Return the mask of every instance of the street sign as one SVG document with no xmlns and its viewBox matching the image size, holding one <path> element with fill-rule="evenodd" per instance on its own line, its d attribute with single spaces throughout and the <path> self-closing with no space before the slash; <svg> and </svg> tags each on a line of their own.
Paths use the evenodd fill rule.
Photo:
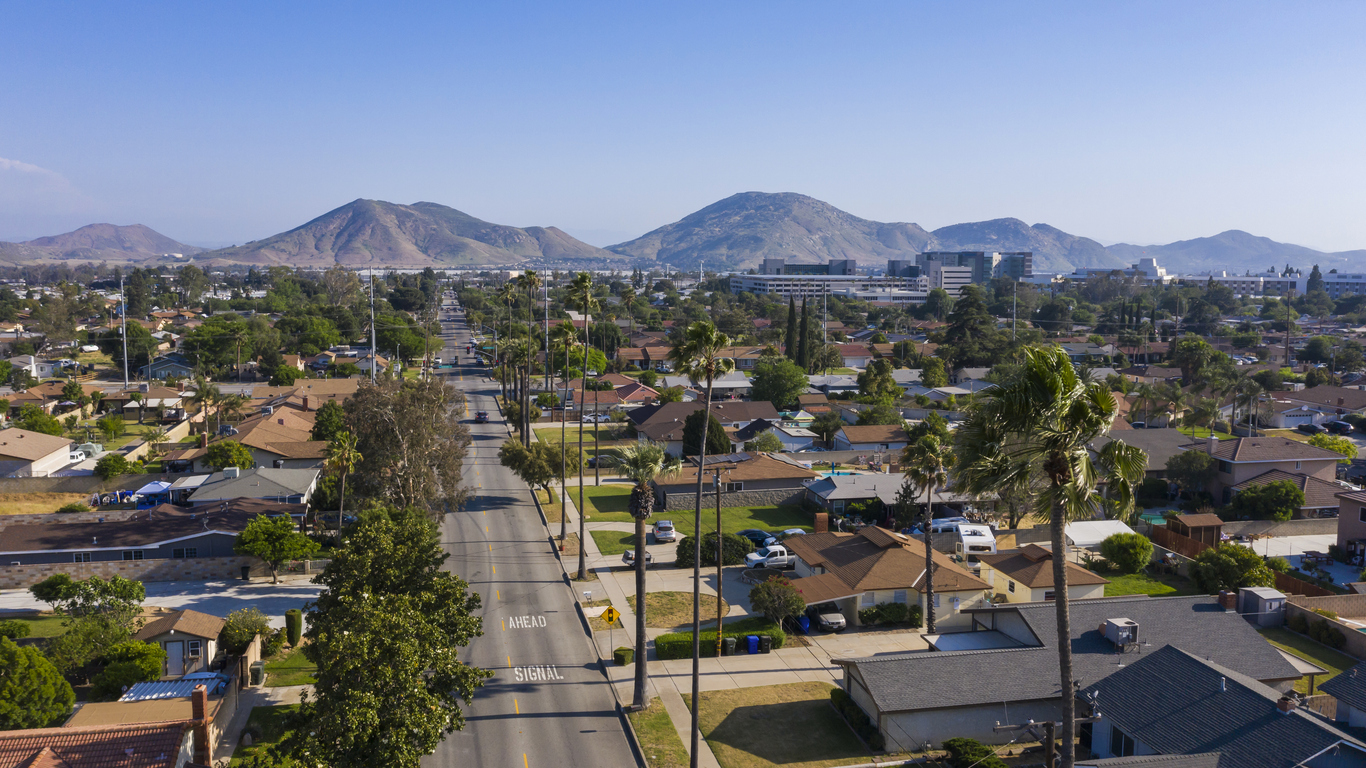
<svg viewBox="0 0 1366 768">
<path fill-rule="evenodd" d="M 609 606 L 601 615 L 601 617 L 609 626 L 616 623 L 620 616 L 619 612 L 613 607 Z"/>
</svg>

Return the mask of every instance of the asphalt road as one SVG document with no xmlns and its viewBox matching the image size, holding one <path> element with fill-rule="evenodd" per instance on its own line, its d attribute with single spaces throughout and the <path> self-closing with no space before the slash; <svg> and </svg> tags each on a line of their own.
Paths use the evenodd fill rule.
<svg viewBox="0 0 1366 768">
<path fill-rule="evenodd" d="M 493 399 L 497 386 L 464 350 L 471 339 L 462 315 L 451 315 L 443 309 L 444 362 L 458 361 L 457 368 L 440 370 L 453 385 L 468 392 L 468 421 L 474 440 L 463 476 L 473 495 L 465 510 L 445 515 L 443 544 L 451 555 L 446 565 L 482 596 L 484 636 L 474 640 L 462 657 L 469 663 L 495 672 L 466 710 L 466 729 L 450 735 L 423 764 L 435 767 L 499 766 L 530 768 L 545 766 L 620 766 L 637 764 L 617 712 L 614 698 L 576 610 L 573 597 L 525 484 L 498 463 L 497 451 L 508 433 Z M 489 413 L 489 424 L 475 424 L 472 417 L 482 409 Z M 591 581 L 586 588 L 602 591 Z"/>
</svg>

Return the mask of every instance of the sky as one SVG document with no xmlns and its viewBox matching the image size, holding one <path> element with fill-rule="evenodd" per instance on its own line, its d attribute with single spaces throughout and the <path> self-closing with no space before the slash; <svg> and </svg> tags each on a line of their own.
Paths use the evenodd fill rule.
<svg viewBox="0 0 1366 768">
<path fill-rule="evenodd" d="M 67 231 L 88 223 L 143 224 L 191 245 L 244 243 L 290 229 L 356 198 L 438 202 L 499 224 L 556 226 L 599 246 L 630 239 L 739 191 L 801 192 L 870 220 L 915 222 L 927 228 L 1011 216 L 1108 242 L 1161 243 L 1235 229 L 1329 251 L 1366 247 L 1366 2 L 1163 2 L 553 3 L 386 2 L 78 3 L 0 2 L 0 240 L 20 240 Z"/>
</svg>

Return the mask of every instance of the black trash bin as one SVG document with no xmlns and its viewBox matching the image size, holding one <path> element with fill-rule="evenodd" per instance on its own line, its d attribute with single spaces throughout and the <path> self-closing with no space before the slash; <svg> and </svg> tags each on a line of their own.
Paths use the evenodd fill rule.
<svg viewBox="0 0 1366 768">
<path fill-rule="evenodd" d="M 250 577 L 250 565 L 245 565 L 241 567 L 241 578 L 245 581 L 249 581 Z"/>
<path fill-rule="evenodd" d="M 768 635 L 759 635 L 759 653 L 766 654 L 771 652 L 772 642 L 772 637 Z"/>
<path fill-rule="evenodd" d="M 730 656 L 735 655 L 737 644 L 737 639 L 734 637 L 724 637 L 722 641 L 721 652 L 722 656 Z"/>
</svg>

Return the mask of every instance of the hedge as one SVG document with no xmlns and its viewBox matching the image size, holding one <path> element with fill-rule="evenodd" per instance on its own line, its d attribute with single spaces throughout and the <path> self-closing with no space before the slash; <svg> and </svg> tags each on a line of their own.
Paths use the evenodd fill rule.
<svg viewBox="0 0 1366 768">
<path fill-rule="evenodd" d="M 889 603 L 885 602 L 872 607 L 858 610 L 859 623 L 868 626 L 879 624 L 899 624 L 908 623 L 913 628 L 921 628 L 923 621 L 923 608 L 918 604 Z"/>
<path fill-rule="evenodd" d="M 27 622 L 16 620 L 5 620 L 0 622 L 0 637 L 15 639 L 24 638 L 30 636 L 31 628 Z"/>
<path fill-rule="evenodd" d="M 665 660 L 691 658 L 693 637 L 692 632 L 676 632 L 659 635 L 654 641 L 658 660 Z M 770 636 L 773 650 L 781 648 L 785 642 L 786 633 L 776 625 L 764 629 L 735 631 L 723 630 L 723 637 L 736 637 L 740 648 L 744 647 L 743 638 L 749 635 L 765 635 Z M 703 632 L 701 636 L 700 657 L 714 657 L 716 653 L 716 631 Z"/>
<path fill-rule="evenodd" d="M 885 747 L 885 739 L 866 713 L 861 709 L 843 689 L 835 688 L 830 691 L 831 702 L 834 707 L 863 741 L 874 751 L 883 751 Z"/>
<path fill-rule="evenodd" d="M 724 534 L 722 553 L 725 565 L 745 565 L 745 556 L 754 550 L 751 540 L 735 534 Z M 675 566 L 681 568 L 692 568 L 694 564 L 694 544 L 691 537 L 684 536 L 677 545 Z M 701 542 L 703 566 L 715 567 L 716 539 L 716 532 L 703 533 Z"/>
<path fill-rule="evenodd" d="M 290 609 L 285 613 L 286 629 L 286 633 L 288 644 L 292 647 L 296 647 L 299 645 L 302 633 L 303 620 L 302 611 L 299 609 Z"/>
</svg>

